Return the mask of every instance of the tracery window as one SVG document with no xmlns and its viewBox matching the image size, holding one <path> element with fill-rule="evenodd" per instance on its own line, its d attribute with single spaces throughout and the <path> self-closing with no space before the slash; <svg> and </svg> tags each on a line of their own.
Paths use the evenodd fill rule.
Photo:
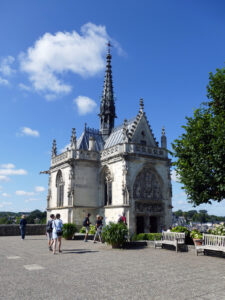
<svg viewBox="0 0 225 300">
<path fill-rule="evenodd" d="M 63 206 L 64 198 L 64 184 L 61 170 L 59 170 L 56 177 L 56 181 L 57 195 L 57 207 L 61 207 Z"/>
</svg>

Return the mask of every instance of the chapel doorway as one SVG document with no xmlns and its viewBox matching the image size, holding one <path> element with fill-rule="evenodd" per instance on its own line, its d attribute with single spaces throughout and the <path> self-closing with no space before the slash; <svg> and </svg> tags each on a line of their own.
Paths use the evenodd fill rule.
<svg viewBox="0 0 225 300">
<path fill-rule="evenodd" d="M 158 217 L 152 216 L 151 215 L 149 223 L 150 225 L 150 232 L 153 233 L 157 233 L 158 231 L 158 225 L 157 218 Z"/>
<path fill-rule="evenodd" d="M 137 234 L 142 233 L 144 233 L 144 216 L 137 216 L 136 219 L 136 232 Z"/>
</svg>

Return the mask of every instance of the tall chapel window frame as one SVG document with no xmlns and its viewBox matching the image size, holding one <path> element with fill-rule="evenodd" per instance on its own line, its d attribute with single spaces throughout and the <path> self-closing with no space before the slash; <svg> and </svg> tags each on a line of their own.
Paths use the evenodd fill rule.
<svg viewBox="0 0 225 300">
<path fill-rule="evenodd" d="M 57 207 L 63 207 L 64 203 L 64 183 L 63 179 L 62 172 L 63 171 L 59 170 L 56 177 L 56 181 L 57 195 Z"/>
<path fill-rule="evenodd" d="M 112 204 L 112 178 L 109 170 L 106 170 L 104 178 L 104 206 L 111 206 Z"/>
</svg>

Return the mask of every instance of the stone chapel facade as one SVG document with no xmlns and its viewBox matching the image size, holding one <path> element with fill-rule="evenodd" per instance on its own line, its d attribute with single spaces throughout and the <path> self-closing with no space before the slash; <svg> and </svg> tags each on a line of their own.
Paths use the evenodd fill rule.
<svg viewBox="0 0 225 300">
<path fill-rule="evenodd" d="M 70 146 L 65 152 L 57 155 L 56 141 L 53 140 L 51 165 L 48 171 L 49 177 L 49 184 L 47 200 L 47 210 L 48 218 L 51 213 L 60 213 L 64 223 L 73 222 L 81 226 L 84 218 L 88 212 L 92 214 L 91 219 L 93 225 L 97 214 L 104 216 L 105 223 L 117 222 L 122 213 L 126 214 L 129 230 L 134 233 L 149 232 L 160 232 L 163 227 L 170 227 L 172 220 L 172 205 L 171 201 L 172 193 L 170 173 L 170 159 L 168 159 L 167 142 L 164 128 L 161 139 L 161 148 L 157 143 L 145 114 L 143 100 L 140 100 L 140 108 L 136 116 L 130 120 L 125 119 L 122 125 L 114 127 L 114 121 L 116 117 L 112 78 L 110 47 L 108 50 L 103 93 L 100 108 L 100 130 L 88 128 L 85 124 L 83 133 L 77 141 L 75 129 L 73 127 Z"/>
</svg>

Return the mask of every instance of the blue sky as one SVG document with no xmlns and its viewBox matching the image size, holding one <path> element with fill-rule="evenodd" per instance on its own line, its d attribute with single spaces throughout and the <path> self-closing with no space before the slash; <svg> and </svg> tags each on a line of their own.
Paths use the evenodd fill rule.
<svg viewBox="0 0 225 300">
<path fill-rule="evenodd" d="M 99 121 L 97 116 L 104 78 L 106 42 L 109 38 L 114 45 L 112 49 L 112 64 L 117 117 L 116 124 L 122 123 L 124 118 L 131 118 L 137 114 L 140 96 L 144 98 L 145 110 L 157 140 L 160 141 L 161 129 L 165 125 L 168 145 L 182 133 L 181 126 L 185 124 L 185 116 L 191 116 L 200 103 L 206 100 L 206 88 L 209 72 L 224 66 L 225 41 L 224 37 L 225 27 L 225 3 L 221 1 L 209 1 L 205 0 L 193 1 L 152 1 L 148 0 L 138 1 L 129 0 L 119 1 L 56 1 L 33 1 L 1 0 L 0 5 L 0 102 L 1 106 L 0 131 L 1 140 L 0 155 L 0 210 L 21 211 L 30 211 L 34 209 L 45 210 L 48 179 L 46 175 L 39 175 L 39 171 L 48 169 L 50 164 L 50 154 L 53 137 L 57 140 L 58 152 L 69 143 L 72 127 L 76 127 L 77 137 L 81 134 L 85 121 L 89 127 L 99 128 Z M 179 183 L 173 181 L 173 205 L 175 210 L 179 209 L 188 210 L 192 208 L 188 203 Z M 206 208 L 209 213 L 225 215 L 225 203 L 201 206 L 197 209 Z"/>
</svg>

